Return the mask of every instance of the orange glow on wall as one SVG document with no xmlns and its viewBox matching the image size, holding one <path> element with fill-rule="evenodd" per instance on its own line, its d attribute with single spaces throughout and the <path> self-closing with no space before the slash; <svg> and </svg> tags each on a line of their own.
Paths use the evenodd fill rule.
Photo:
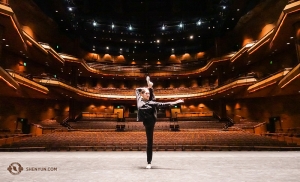
<svg viewBox="0 0 300 182">
<path fill-rule="evenodd" d="M 262 29 L 261 33 L 259 34 L 258 41 L 260 39 L 270 32 L 275 26 L 272 24 L 266 24 Z"/>
<path fill-rule="evenodd" d="M 206 106 L 202 103 L 201 103 L 197 106 L 200 108 L 204 108 Z"/>
<path fill-rule="evenodd" d="M 196 58 L 199 59 L 204 58 L 205 54 L 205 52 L 199 52 L 198 54 L 197 52 Z"/>
<path fill-rule="evenodd" d="M 115 61 L 117 63 L 121 63 L 125 62 L 125 59 L 123 55 L 119 55 L 119 57 L 118 55 Z"/>
<path fill-rule="evenodd" d="M 108 61 L 113 61 L 112 56 L 108 54 L 105 54 L 103 58 L 103 60 Z"/>
<path fill-rule="evenodd" d="M 247 44 L 254 41 L 253 40 L 253 39 L 249 37 L 244 37 L 242 45 L 243 47 Z"/>
<path fill-rule="evenodd" d="M 238 103 L 236 103 L 234 108 L 238 110 L 241 109 L 241 105 Z"/>
<path fill-rule="evenodd" d="M 24 26 L 22 27 L 23 31 L 24 31 L 30 36 L 34 39 L 36 39 L 36 38 L 32 30 L 29 26 Z"/>
<path fill-rule="evenodd" d="M 185 53 L 182 57 L 182 60 L 185 61 L 190 61 L 191 59 L 191 55 L 189 53 Z"/>
<path fill-rule="evenodd" d="M 296 35 L 297 40 L 299 40 L 300 38 L 300 28 L 298 27 L 297 26 Z"/>
<path fill-rule="evenodd" d="M 180 60 L 178 59 L 177 58 L 173 53 L 169 58 L 169 62 L 174 63 L 180 63 Z"/>
<path fill-rule="evenodd" d="M 85 60 L 89 60 L 98 61 L 100 60 L 100 55 L 95 53 L 87 53 L 84 57 Z"/>
<path fill-rule="evenodd" d="M 26 71 L 26 66 L 25 68 L 24 63 L 21 59 L 21 61 L 19 61 L 18 66 L 18 71 L 20 72 L 22 72 Z"/>
</svg>

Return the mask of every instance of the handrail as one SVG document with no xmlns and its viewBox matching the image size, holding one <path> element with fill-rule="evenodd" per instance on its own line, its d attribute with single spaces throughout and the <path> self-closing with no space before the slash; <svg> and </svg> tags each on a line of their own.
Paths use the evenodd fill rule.
<svg viewBox="0 0 300 182">
<path fill-rule="evenodd" d="M 31 80 L 27 78 L 26 79 L 23 75 L 12 70 L 5 70 L 17 81 L 19 81 L 17 82 L 23 85 L 31 87 L 31 88 L 39 91 L 45 94 L 47 94 L 49 92 L 48 88 L 42 85 L 41 85 L 33 80 Z M 36 86 L 34 87 L 36 88 L 32 87 L 32 84 L 34 86 Z M 30 84 L 31 86 L 28 86 L 30 85 L 26 85 L 29 84 Z M 28 83 L 26 84 L 24 83 Z"/>
<path fill-rule="evenodd" d="M 221 87 L 228 84 L 241 79 L 243 78 L 244 79 L 251 79 L 256 77 L 252 75 L 244 75 L 246 76 L 241 76 L 233 78 L 227 80 L 221 84 L 216 87 Z"/>
<path fill-rule="evenodd" d="M 76 115 L 74 119 L 76 121 L 80 119 L 81 117 L 82 119 L 82 113 L 81 113 L 77 115 Z"/>
<path fill-rule="evenodd" d="M 219 120 L 220 122 L 221 118 L 217 113 L 213 111 L 213 117 Z"/>
<path fill-rule="evenodd" d="M 213 116 L 213 111 L 209 111 L 207 112 L 184 112 L 178 113 L 176 114 L 176 118 L 184 116 L 184 117 L 189 116 L 187 117 L 192 117 L 207 116 Z"/>
<path fill-rule="evenodd" d="M 131 67 L 138 69 L 143 69 L 148 68 L 143 72 L 140 71 L 136 72 L 127 72 L 120 68 L 122 68 L 123 67 L 118 64 L 111 64 L 111 68 L 113 69 L 117 69 L 117 71 L 110 71 L 106 69 L 102 70 L 97 69 L 93 67 L 83 59 L 80 59 L 70 55 L 64 54 L 59 54 L 61 57 L 67 61 L 71 62 L 75 62 L 81 64 L 84 68 L 93 73 L 102 75 L 107 76 L 116 76 L 139 77 L 143 77 L 146 75 L 145 74 L 153 77 L 162 76 L 170 76 L 172 77 L 190 75 L 194 74 L 198 74 L 205 71 L 215 63 L 221 62 L 222 61 L 226 61 L 230 59 L 230 56 L 226 55 L 222 57 L 212 58 L 214 59 L 209 60 L 205 66 L 201 67 L 195 69 L 194 66 L 190 66 L 192 62 L 186 63 L 188 69 L 189 68 L 194 68 L 189 71 L 185 70 L 186 71 L 179 70 L 181 69 L 169 70 L 164 70 L 163 72 L 154 70 L 149 70 L 148 67 L 153 67 L 153 64 L 152 66 L 148 65 L 141 65 L 141 68 L 139 68 L 135 65 L 131 65 Z M 106 63 L 104 67 L 106 67 Z M 196 60 L 195 63 L 197 63 Z M 161 65 L 156 65 L 159 66 Z"/>
<path fill-rule="evenodd" d="M 169 95 L 157 95 L 156 97 L 157 99 L 161 98 L 166 99 L 183 98 L 187 98 L 204 97 L 221 93 L 236 87 L 243 86 L 251 84 L 257 80 L 254 78 L 248 78 L 246 79 L 241 79 L 223 86 L 215 88 L 211 88 L 205 91 L 201 90 L 191 93 L 181 93 Z M 106 98 L 125 99 L 135 99 L 135 98 L 134 94 L 127 94 L 109 93 L 105 93 L 97 92 L 99 93 L 92 92 L 78 88 L 75 87 L 58 81 L 59 80 L 53 80 L 48 78 L 46 79 L 36 79 L 37 82 L 42 84 L 49 85 L 54 85 L 60 87 L 62 87 L 74 92 L 77 92 L 77 94 L 93 98 Z"/>
<path fill-rule="evenodd" d="M 291 68 L 284 68 L 280 70 L 279 70 L 274 73 L 272 73 L 264 77 L 257 79 L 257 82 L 259 82 L 266 79 L 276 75 L 277 74 L 282 73 L 282 71 L 285 75 L 285 71 L 289 71 L 293 69 Z"/>
<path fill-rule="evenodd" d="M 81 113 L 83 118 L 84 117 L 86 116 L 84 115 L 89 115 L 86 117 L 93 118 L 118 118 L 118 114 L 114 113 L 97 112 L 96 112 L 83 112 Z"/>
<path fill-rule="evenodd" d="M 254 128 L 254 129 L 261 126 L 262 125 L 264 125 L 268 122 L 263 122 L 258 124 L 252 127 Z"/>
<path fill-rule="evenodd" d="M 68 117 L 70 116 L 67 117 L 64 119 L 63 120 L 61 123 L 67 123 L 70 118 Z"/>
<path fill-rule="evenodd" d="M 232 123 L 234 123 L 233 119 L 228 116 L 224 117 L 227 119 Z"/>
</svg>

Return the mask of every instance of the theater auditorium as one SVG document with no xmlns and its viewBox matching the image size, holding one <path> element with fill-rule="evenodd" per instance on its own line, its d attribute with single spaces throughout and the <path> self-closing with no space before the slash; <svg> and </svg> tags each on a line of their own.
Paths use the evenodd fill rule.
<svg viewBox="0 0 300 182">
<path fill-rule="evenodd" d="M 0 173 L 6 181 L 105 181 L 227 181 L 297 181 L 300 158 L 300 56 L 300 0 L 195 0 L 191 1 L 171 0 L 0 0 Z M 167 102 L 183 99 L 183 103 L 157 109 L 157 119 L 154 130 L 153 153 L 153 166 L 151 170 L 145 169 L 147 143 L 144 124 L 136 119 L 138 113 L 135 88 L 147 87 L 146 76 L 151 78 L 157 102 Z"/>
</svg>

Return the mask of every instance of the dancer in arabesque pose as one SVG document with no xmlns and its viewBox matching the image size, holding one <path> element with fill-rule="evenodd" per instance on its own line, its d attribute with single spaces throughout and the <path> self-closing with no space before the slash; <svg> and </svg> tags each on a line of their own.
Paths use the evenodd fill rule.
<svg viewBox="0 0 300 182">
<path fill-rule="evenodd" d="M 146 168 L 151 170 L 151 166 L 153 151 L 152 153 L 153 143 L 153 137 L 154 127 L 156 122 L 157 116 L 157 109 L 160 107 L 165 107 L 185 102 L 181 99 L 177 100 L 173 102 L 156 102 L 155 100 L 155 96 L 153 90 L 153 84 L 150 80 L 150 76 L 147 76 L 146 79 L 148 87 L 140 88 L 136 88 L 136 94 L 137 106 L 138 110 L 137 121 L 142 121 L 145 128 L 147 140 L 147 164 Z"/>
</svg>

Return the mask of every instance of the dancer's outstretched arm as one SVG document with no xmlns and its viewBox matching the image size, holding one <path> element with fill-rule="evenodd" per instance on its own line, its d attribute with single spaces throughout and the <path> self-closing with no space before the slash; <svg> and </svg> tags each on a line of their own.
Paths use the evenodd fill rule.
<svg viewBox="0 0 300 182">
<path fill-rule="evenodd" d="M 157 107 L 165 107 L 175 105 L 181 103 L 185 102 L 183 101 L 185 100 L 180 99 L 172 102 L 160 102 L 150 101 L 149 104 L 152 105 L 156 106 Z"/>
</svg>

